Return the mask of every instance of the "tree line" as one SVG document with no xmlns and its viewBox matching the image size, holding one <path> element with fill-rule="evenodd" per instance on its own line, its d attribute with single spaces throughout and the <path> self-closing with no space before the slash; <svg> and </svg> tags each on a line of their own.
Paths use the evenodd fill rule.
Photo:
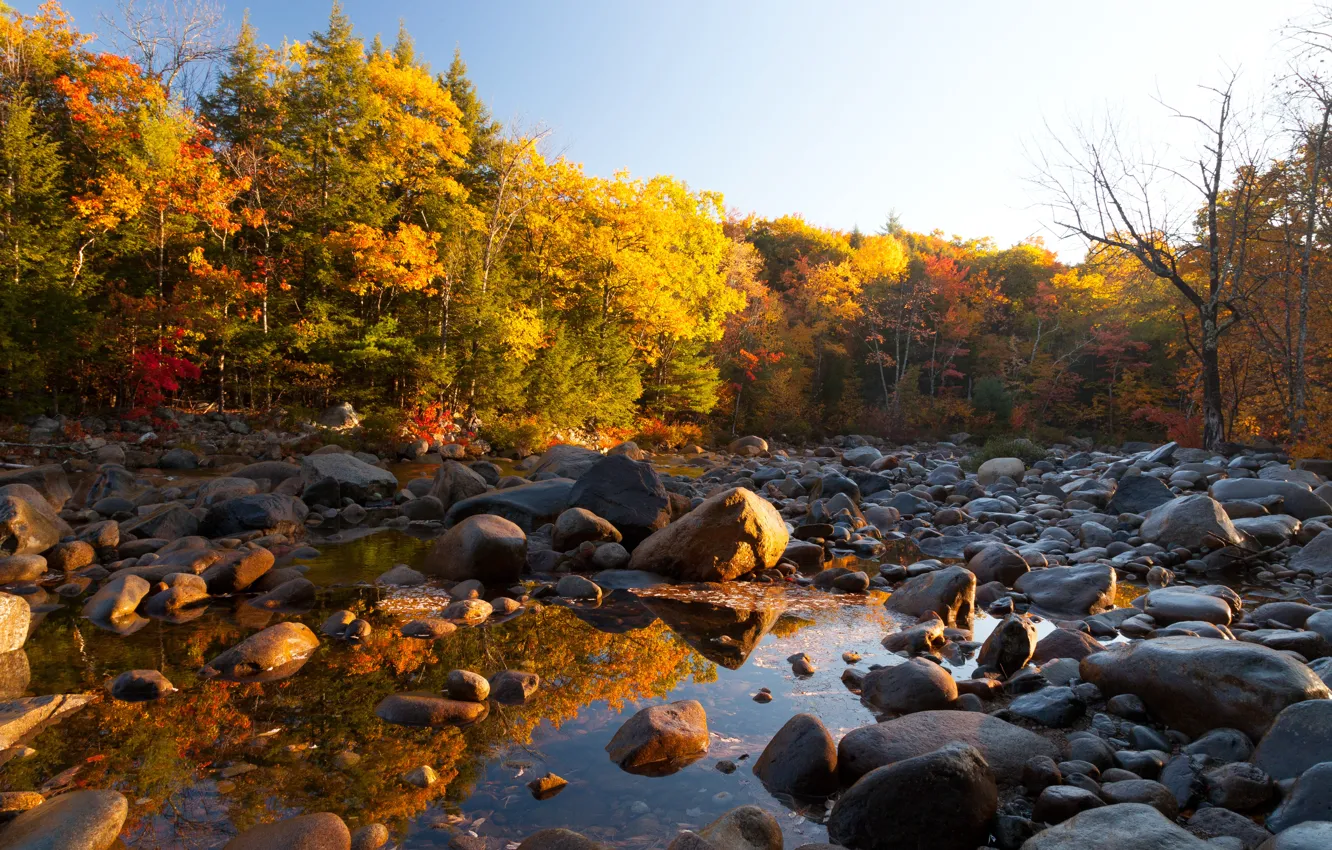
<svg viewBox="0 0 1332 850">
<path fill-rule="evenodd" d="M 229 410 L 301 409 L 347 400 L 397 434 L 442 432 L 470 421 L 499 446 L 592 435 L 669 444 L 747 430 L 797 439 L 856 431 L 899 439 L 1008 432 L 1054 441 L 1075 434 L 1102 440 L 1177 438 L 1189 444 L 1272 440 L 1324 453 L 1332 437 L 1327 418 L 1332 312 L 1327 256 L 1329 92 L 1314 69 L 1325 46 L 1319 24 L 1298 29 L 1273 131 L 1238 117 L 1231 83 L 1216 89 L 1216 114 L 1195 118 L 1202 144 L 1195 161 L 1153 162 L 1128 152 L 1116 126 L 1090 126 L 1051 141 L 1035 179 L 1057 231 L 1088 240 L 1086 260 L 1069 266 L 1037 239 L 1002 248 L 987 240 L 907 231 L 894 215 L 872 233 L 818 227 L 797 216 L 766 219 L 726 209 L 722 196 L 671 177 L 595 176 L 550 150 L 544 130 L 503 126 L 491 115 L 457 53 L 446 71 L 431 70 L 403 28 L 392 42 L 362 39 L 336 3 L 324 29 L 271 48 L 246 23 L 228 44 L 210 43 L 210 16 L 152 19 L 129 3 L 107 28 L 125 37 L 119 50 L 101 51 L 53 1 L 29 16 L 0 5 L 0 414 L 115 412 L 145 416 L 164 403 Z"/>
</svg>

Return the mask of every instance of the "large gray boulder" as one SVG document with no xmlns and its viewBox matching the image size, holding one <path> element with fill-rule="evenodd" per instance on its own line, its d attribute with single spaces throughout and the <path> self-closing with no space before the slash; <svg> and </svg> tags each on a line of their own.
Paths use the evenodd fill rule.
<svg viewBox="0 0 1332 850">
<path fill-rule="evenodd" d="M 837 799 L 826 824 L 831 842 L 859 850 L 913 850 L 920 847 L 935 850 L 972 850 L 985 843 L 998 806 L 998 790 L 994 775 L 980 752 L 967 744 L 951 744 L 943 749 L 872 770 L 863 776 Z"/>
<path fill-rule="evenodd" d="M 1107 512 L 1111 514 L 1129 513 L 1142 515 L 1174 499 L 1176 495 L 1160 479 L 1145 475 L 1133 475 L 1120 478 L 1114 495 L 1107 506 Z"/>
<path fill-rule="evenodd" d="M 1294 516 L 1301 520 L 1332 514 L 1332 505 L 1314 493 L 1308 485 L 1299 482 L 1266 480 L 1257 478 L 1238 478 L 1217 480 L 1210 488 L 1211 496 L 1220 501 L 1236 501 L 1257 499 L 1279 495 L 1283 500 L 1280 512 Z"/>
<path fill-rule="evenodd" d="M 726 582 L 750 573 L 776 566 L 790 538 L 785 522 L 772 504 L 746 488 L 733 488 L 713 495 L 683 517 L 649 536 L 633 551 L 629 568 L 658 574 L 684 581 Z"/>
<path fill-rule="evenodd" d="M 553 523 L 569 505 L 570 492 L 574 482 L 566 478 L 556 478 L 492 491 L 460 501 L 450 507 L 445 517 L 446 528 L 455 525 L 470 516 L 488 514 L 504 517 L 528 534 L 547 523 Z"/>
<path fill-rule="evenodd" d="M 271 487 L 275 487 L 284 481 L 301 475 L 301 469 L 299 465 L 278 461 L 263 461 L 244 466 L 231 473 L 232 477 L 256 480 L 269 480 Z"/>
<path fill-rule="evenodd" d="M 1332 573 L 1332 530 L 1323 530 L 1307 544 L 1290 560 L 1289 565 L 1292 569 L 1310 572 L 1319 577 L 1324 577 Z"/>
<path fill-rule="evenodd" d="M 535 475 L 543 473 L 557 477 L 577 480 L 604 457 L 601 453 L 591 449 L 573 445 L 558 445 L 552 447 L 543 454 L 531 474 Z"/>
<path fill-rule="evenodd" d="M 1251 760 L 1274 779 L 1281 780 L 1295 778 L 1315 764 L 1332 761 L 1332 700 L 1320 700 L 1314 699 L 1293 704 L 1282 711 L 1255 750 Z"/>
<path fill-rule="evenodd" d="M 309 511 L 303 502 L 291 496 L 264 493 L 227 499 L 211 506 L 198 526 L 198 534 L 209 537 L 224 537 L 256 530 L 298 536 L 304 533 L 304 521 Z"/>
<path fill-rule="evenodd" d="M 433 484 L 428 494 L 437 498 L 446 510 L 456 503 L 484 493 L 489 489 L 482 476 L 470 468 L 454 460 L 444 460 L 435 476 Z"/>
<path fill-rule="evenodd" d="M 1021 850 L 1092 850 L 1096 848 L 1119 850 L 1212 850 L 1216 846 L 1193 835 L 1169 820 L 1154 807 L 1141 803 L 1121 803 L 1084 811 L 1061 823 L 1040 832 L 1022 844 Z"/>
<path fill-rule="evenodd" d="M 499 587 L 510 585 L 520 580 L 527 556 L 527 537 L 519 526 L 500 516 L 482 514 L 466 518 L 435 541 L 425 560 L 422 571 L 428 574 L 456 581 L 475 579 L 488 586 Z"/>
<path fill-rule="evenodd" d="M 631 551 L 646 538 L 670 524 L 669 496 L 655 470 L 648 463 L 635 461 L 624 455 L 611 455 L 601 459 L 578 478 L 570 493 L 570 506 L 588 510 L 611 523 L 622 534 L 624 547 Z"/>
<path fill-rule="evenodd" d="M 1283 653 L 1256 644 L 1211 638 L 1166 637 L 1124 645 L 1113 645 L 1080 661 L 1081 678 L 1096 685 L 1106 697 L 1129 693 L 1141 697 L 1152 717 L 1192 736 L 1222 727 L 1238 729 L 1256 741 L 1264 735 L 1284 708 L 1306 700 L 1330 698 L 1328 687 L 1305 665 Z"/>
<path fill-rule="evenodd" d="M 1200 493 L 1167 502 L 1150 511 L 1139 532 L 1145 540 L 1168 548 L 1179 546 L 1195 549 L 1214 549 L 1240 543 L 1242 538 L 1217 500 Z"/>
<path fill-rule="evenodd" d="M 115 843 L 128 813 L 128 801 L 120 792 L 101 790 L 76 790 L 52 798 L 41 804 L 18 815 L 0 834 L 0 850 L 105 850 Z"/>
<path fill-rule="evenodd" d="M 350 429 L 358 426 L 360 420 L 353 407 L 349 402 L 343 402 L 327 408 L 320 413 L 316 420 L 316 424 L 328 428 L 339 430 Z"/>
<path fill-rule="evenodd" d="M 1059 748 L 1040 735 L 984 713 L 948 710 L 918 712 L 884 722 L 861 727 L 846 734 L 838 744 L 837 768 L 844 783 L 852 782 L 873 769 L 928 753 L 953 742 L 965 743 L 978 749 L 1002 785 L 1021 784 L 1024 764 L 1034 756 L 1047 756 L 1058 761 L 1061 756 Z"/>
<path fill-rule="evenodd" d="M 307 487 L 326 478 L 332 478 L 338 482 L 341 495 L 360 503 L 392 499 L 398 488 L 397 478 L 391 472 L 365 462 L 349 453 L 310 454 L 301 461 L 302 484 Z"/>
</svg>

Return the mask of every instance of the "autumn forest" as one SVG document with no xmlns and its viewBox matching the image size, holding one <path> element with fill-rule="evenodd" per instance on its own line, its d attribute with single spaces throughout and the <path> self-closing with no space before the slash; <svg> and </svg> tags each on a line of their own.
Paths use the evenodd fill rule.
<svg viewBox="0 0 1332 850">
<path fill-rule="evenodd" d="M 1053 132 L 1032 165 L 1031 187 L 1055 234 L 1082 238 L 1086 258 L 1070 265 L 1038 239 L 1003 247 L 984 237 L 909 232 L 892 213 L 867 230 L 828 230 L 795 215 L 766 219 L 733 210 L 720 194 L 667 175 L 594 176 L 552 151 L 551 134 L 539 127 L 506 126 L 492 116 L 459 54 L 445 70 L 425 64 L 407 31 L 365 38 L 336 4 L 326 24 L 306 39 L 266 46 L 247 24 L 213 52 L 142 38 L 139 50 L 106 51 L 52 1 L 30 16 L 0 4 L 0 416 L 106 413 L 149 418 L 160 404 L 241 411 L 305 411 L 348 400 L 389 437 L 470 428 L 498 448 L 538 448 L 550 440 L 594 436 L 676 446 L 745 432 L 802 438 L 865 432 L 897 440 L 1022 433 L 1046 444 L 1077 436 L 1104 442 L 1175 439 L 1186 445 L 1277 442 L 1309 455 L 1332 452 L 1332 138 L 1332 85 L 1313 70 L 1332 45 L 1317 25 L 1289 40 L 1291 73 L 1271 87 L 1273 102 L 1242 108 L 1230 77 L 1212 89 L 1211 112 L 1187 116 L 1198 129 L 1197 156 L 1158 162 L 1133 154 L 1112 123 Z"/>
</svg>

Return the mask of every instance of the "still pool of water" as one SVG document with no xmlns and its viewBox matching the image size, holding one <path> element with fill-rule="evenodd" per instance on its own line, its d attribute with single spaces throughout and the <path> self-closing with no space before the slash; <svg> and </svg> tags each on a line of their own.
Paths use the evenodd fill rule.
<svg viewBox="0 0 1332 850">
<path fill-rule="evenodd" d="M 132 802 L 122 842 L 134 848 L 214 848 L 253 823 L 296 813 L 332 810 L 353 826 L 384 821 L 403 848 L 444 848 L 454 836 L 475 834 L 497 850 L 545 826 L 567 826 L 617 846 L 665 846 L 680 828 L 702 826 L 733 806 L 754 802 L 779 814 L 789 846 L 823 840 L 822 807 L 789 806 L 767 794 L 748 769 L 772 735 L 796 712 L 813 712 L 838 736 L 875 718 L 840 681 L 843 650 L 862 653 L 861 667 L 891 661 L 879 640 L 897 625 L 882 605 L 883 593 L 858 598 L 789 586 L 744 585 L 616 591 L 597 609 L 538 604 L 511 619 L 429 642 L 398 637 L 400 623 L 443 606 L 439 589 L 385 590 L 364 583 L 397 562 L 419 565 L 430 542 L 384 530 L 340 543 L 321 543 L 309 575 L 321 588 L 317 608 L 298 615 L 270 615 L 238 602 L 214 606 L 194 622 L 176 625 L 154 622 L 126 638 L 99 629 L 78 616 L 78 602 L 52 603 L 25 646 L 31 674 L 26 694 L 91 693 L 95 701 L 30 741 L 36 753 L 0 767 L 0 790 L 116 787 Z M 327 639 L 301 670 L 286 680 L 264 684 L 232 684 L 200 680 L 195 673 L 210 658 L 255 630 L 289 617 L 314 627 L 339 608 L 350 608 L 375 626 L 369 640 L 354 646 Z M 543 686 L 525 706 L 493 706 L 487 718 L 465 729 L 428 730 L 392 726 L 376 718 L 374 707 L 390 693 L 414 690 L 442 693 L 446 674 L 457 667 L 485 674 L 512 667 L 539 673 Z M 603 748 L 629 714 L 651 703 L 697 698 L 707 710 L 712 745 L 707 756 L 668 777 L 628 775 L 610 762 Z M 127 669 L 161 669 L 180 691 L 154 704 L 122 704 L 103 697 L 106 681 Z M 550 771 L 569 781 L 562 793 L 544 801 L 534 800 L 525 783 Z M 426 790 L 407 785 L 400 777 L 422 764 L 433 767 L 442 779 Z M 819 668 L 810 679 L 794 678 L 786 657 L 806 652 Z M 771 704 L 757 704 L 751 697 L 762 686 L 774 693 Z M 740 765 L 733 774 L 716 769 L 724 759 Z M 981 620 L 976 635 L 981 640 L 995 621 Z M 970 675 L 960 658 L 956 675 Z"/>
</svg>

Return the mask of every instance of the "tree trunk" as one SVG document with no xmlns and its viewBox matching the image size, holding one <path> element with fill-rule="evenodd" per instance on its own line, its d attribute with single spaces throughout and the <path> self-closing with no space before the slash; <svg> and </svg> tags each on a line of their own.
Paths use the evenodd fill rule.
<svg viewBox="0 0 1332 850">
<path fill-rule="evenodd" d="M 1224 421 L 1220 373 L 1219 342 L 1220 335 L 1216 307 L 1202 310 L 1202 337 L 1200 349 L 1202 372 L 1204 422 L 1203 427 L 1203 449 L 1215 450 L 1224 439 Z"/>
</svg>

